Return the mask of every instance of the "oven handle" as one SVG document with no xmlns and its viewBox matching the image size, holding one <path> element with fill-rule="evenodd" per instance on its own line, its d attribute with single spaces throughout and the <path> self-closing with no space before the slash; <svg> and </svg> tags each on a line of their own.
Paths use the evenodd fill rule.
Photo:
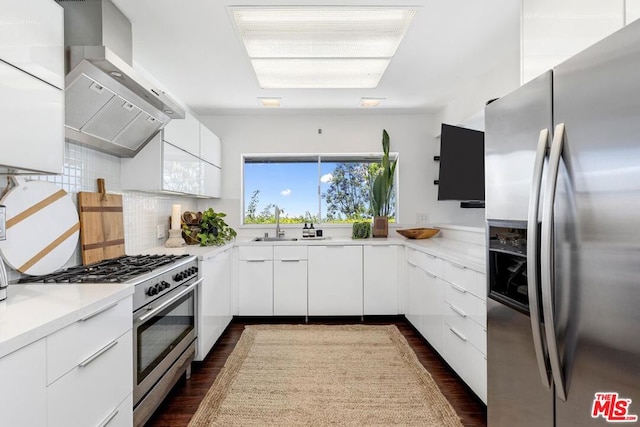
<svg viewBox="0 0 640 427">
<path fill-rule="evenodd" d="M 178 294 L 168 300 L 164 302 L 156 308 L 150 308 L 148 312 L 141 316 L 137 321 L 141 323 L 145 321 L 149 318 L 155 316 L 156 314 L 172 304 L 179 299 L 190 292 L 198 285 L 203 282 L 204 278 L 200 278 L 200 279 L 188 286 Z"/>
</svg>

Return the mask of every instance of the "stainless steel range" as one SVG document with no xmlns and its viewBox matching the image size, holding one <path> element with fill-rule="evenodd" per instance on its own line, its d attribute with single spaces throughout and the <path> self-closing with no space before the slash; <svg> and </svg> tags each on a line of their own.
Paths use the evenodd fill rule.
<svg viewBox="0 0 640 427">
<path fill-rule="evenodd" d="M 147 421 L 182 374 L 190 375 L 190 367 L 196 351 L 196 288 L 203 280 L 198 278 L 197 257 L 188 255 L 139 255 L 116 258 L 90 265 L 67 268 L 44 276 L 28 276 L 20 279 L 20 283 L 99 283 L 120 282 L 135 285 L 133 300 L 133 383 L 134 425 L 141 426 Z"/>
</svg>

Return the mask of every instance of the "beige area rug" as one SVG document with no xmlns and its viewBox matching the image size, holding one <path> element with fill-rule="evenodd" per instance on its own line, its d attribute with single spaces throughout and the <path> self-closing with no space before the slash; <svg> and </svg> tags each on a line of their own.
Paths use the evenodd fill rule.
<svg viewBox="0 0 640 427">
<path fill-rule="evenodd" d="M 257 325 L 246 327 L 238 343 L 190 422 L 189 427 L 230 426 L 316 426 L 335 425 L 360 426 L 461 426 L 459 418 L 422 365 L 396 326 L 358 325 Z"/>
</svg>

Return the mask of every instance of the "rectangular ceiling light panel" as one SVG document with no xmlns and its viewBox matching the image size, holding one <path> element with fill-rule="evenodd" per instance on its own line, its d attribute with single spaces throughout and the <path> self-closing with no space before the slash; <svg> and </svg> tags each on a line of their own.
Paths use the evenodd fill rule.
<svg viewBox="0 0 640 427">
<path fill-rule="evenodd" d="M 375 88 L 387 67 L 389 60 L 383 59 L 253 59 L 252 63 L 260 84 L 261 88 Z"/>
<path fill-rule="evenodd" d="M 387 61 L 382 68 L 382 73 L 397 49 L 415 14 L 415 9 L 398 7 L 354 7 L 342 6 L 257 7 L 247 6 L 230 8 L 232 18 L 263 88 L 278 87 L 302 88 L 307 87 L 370 87 L 372 79 L 377 83 L 382 75 L 376 76 L 381 67 L 381 60 Z M 370 60 L 373 68 L 363 69 L 361 73 L 366 81 L 354 79 L 355 72 L 349 68 L 361 67 L 363 63 L 337 62 L 325 61 L 322 69 L 328 70 L 325 83 L 315 81 L 322 78 L 322 73 L 316 72 L 312 86 L 305 86 L 309 81 L 307 72 L 288 73 L 301 76 L 304 81 L 286 81 L 293 76 L 282 75 L 274 80 L 273 75 L 275 68 L 273 61 L 282 60 L 284 64 L 290 64 L 287 59 L 297 59 L 296 64 L 318 64 L 313 60 L 321 59 Z M 344 86 L 336 80 L 336 63 L 346 67 L 343 71 L 346 75 L 343 81 L 350 81 L 355 86 Z M 269 71 L 269 77 L 259 75 L 265 68 Z M 270 86 L 270 81 L 278 81 L 277 86 Z M 298 68 L 308 69 L 308 65 L 299 65 Z M 278 68 L 286 72 L 286 65 Z"/>
</svg>

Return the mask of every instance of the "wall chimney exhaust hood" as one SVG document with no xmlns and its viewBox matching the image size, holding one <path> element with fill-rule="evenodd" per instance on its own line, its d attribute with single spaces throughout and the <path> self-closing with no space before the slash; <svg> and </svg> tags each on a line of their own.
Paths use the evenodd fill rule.
<svg viewBox="0 0 640 427">
<path fill-rule="evenodd" d="M 65 54 L 66 75 L 65 80 L 65 135 L 66 139 L 121 157 L 132 157 L 172 119 L 183 119 L 185 115 L 184 109 L 175 101 L 141 77 L 132 67 L 132 37 L 131 24 L 110 0 L 56 0 L 64 8 Z"/>
</svg>

